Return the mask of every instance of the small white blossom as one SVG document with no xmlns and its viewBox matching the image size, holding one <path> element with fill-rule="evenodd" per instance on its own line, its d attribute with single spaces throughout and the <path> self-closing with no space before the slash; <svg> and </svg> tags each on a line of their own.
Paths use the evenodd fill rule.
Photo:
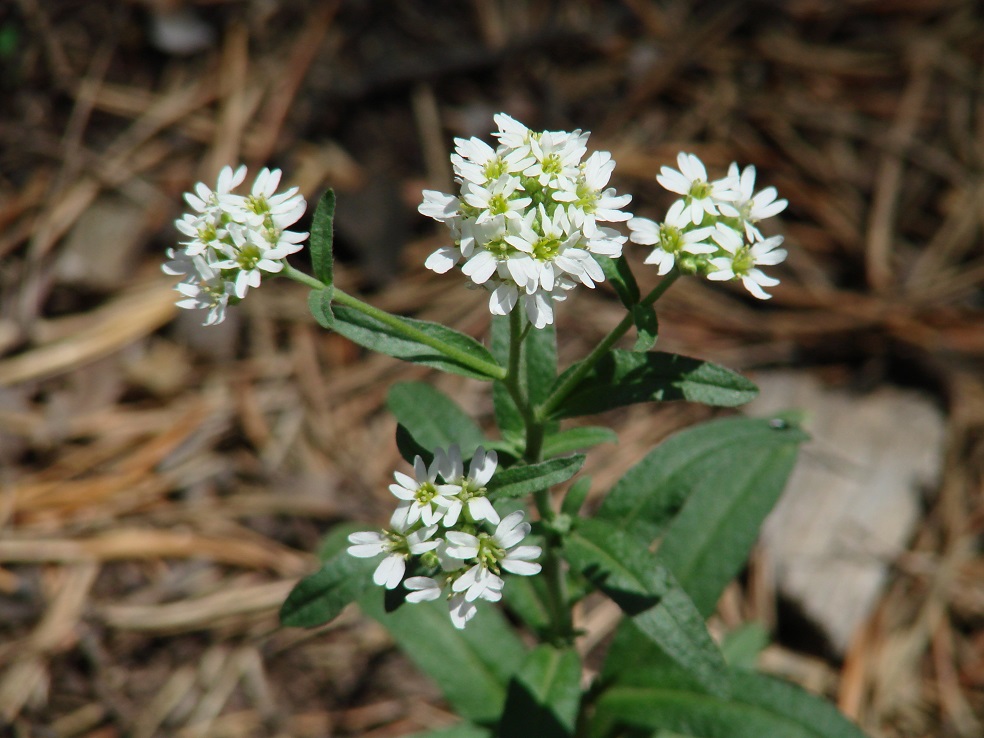
<svg viewBox="0 0 984 738">
<path fill-rule="evenodd" d="M 496 452 L 492 450 L 486 452 L 482 446 L 473 453 L 467 477 L 464 473 L 463 462 L 460 449 L 457 445 L 452 445 L 446 454 L 436 455 L 436 460 L 442 456 L 440 473 L 447 483 L 439 486 L 439 490 L 450 501 L 443 520 L 443 525 L 449 528 L 456 524 L 463 510 L 469 522 L 478 522 L 486 520 L 493 524 L 499 523 L 500 517 L 487 497 L 486 486 L 496 470 L 498 461 Z"/>
<path fill-rule="evenodd" d="M 739 219 L 740 223 L 744 228 L 747 237 L 750 241 L 763 240 L 762 235 L 755 225 L 759 221 L 778 214 L 787 207 L 788 201 L 784 199 L 777 199 L 778 193 L 775 187 L 770 186 L 756 193 L 754 191 L 756 172 L 754 165 L 750 165 L 739 171 L 738 164 L 733 162 L 729 168 L 728 177 L 735 185 L 735 198 L 733 202 L 724 202 L 717 204 L 721 212 L 725 216 Z"/>
<path fill-rule="evenodd" d="M 352 533 L 347 538 L 352 545 L 347 550 L 350 555 L 359 558 L 372 558 L 383 553 L 387 554 L 377 567 L 373 576 L 374 583 L 387 589 L 395 589 L 402 580 L 406 570 L 407 559 L 412 555 L 418 555 L 435 549 L 439 545 L 439 540 L 429 540 L 437 530 L 437 525 L 420 528 L 411 532 L 405 527 L 395 525 L 392 529 L 379 532 L 369 531 Z"/>
<path fill-rule="evenodd" d="M 664 165 L 656 179 L 663 187 L 672 192 L 683 195 L 692 225 L 700 225 L 705 214 L 713 216 L 719 214 L 717 203 L 735 199 L 736 195 L 733 189 L 734 183 L 728 178 L 708 183 L 706 169 L 700 159 L 695 155 L 682 152 L 677 157 L 679 171 Z"/>
<path fill-rule="evenodd" d="M 664 275 L 670 271 L 681 254 L 697 255 L 714 253 L 718 249 L 707 241 L 714 229 L 710 227 L 694 228 L 683 200 L 677 200 L 670 208 L 664 221 L 660 225 L 649 219 L 637 217 L 627 222 L 630 232 L 629 241 L 643 245 L 655 245 L 656 247 L 646 259 L 644 263 L 657 265 L 658 275 Z"/>
<path fill-rule="evenodd" d="M 596 152 L 583 161 L 589 133 L 554 131 L 533 132 L 504 113 L 493 117 L 500 130 L 492 135 L 500 142 L 496 148 L 477 139 L 457 139 L 452 161 L 461 190 L 458 196 L 425 190 L 418 211 L 449 226 L 454 244 L 439 248 L 426 259 L 425 267 L 443 275 L 457 265 L 473 284 L 483 286 L 490 292 L 489 307 L 491 313 L 504 316 L 521 304 L 533 326 L 540 329 L 554 322 L 553 303 L 561 301 L 578 283 L 592 288 L 605 277 L 596 257 L 619 257 L 626 238 L 601 224 L 628 220 L 632 214 L 621 211 L 632 199 L 627 195 L 618 196 L 608 183 L 615 165 L 608 152 Z"/>
<path fill-rule="evenodd" d="M 779 280 L 766 275 L 756 267 L 763 265 L 775 265 L 780 263 L 786 258 L 787 252 L 777 247 L 784 241 L 781 235 L 746 245 L 738 233 L 722 224 L 718 224 L 712 236 L 726 254 L 709 259 L 710 270 L 707 275 L 708 279 L 718 281 L 740 279 L 747 290 L 754 296 L 760 299 L 767 299 L 771 297 L 763 288 L 778 285 Z"/>
<path fill-rule="evenodd" d="M 466 599 L 473 600 L 481 596 L 487 587 L 501 588 L 499 574 L 504 571 L 520 575 L 531 575 L 540 572 L 541 566 L 533 561 L 542 554 L 540 547 L 534 545 L 516 546 L 531 530 L 530 523 L 523 522 L 524 511 L 516 511 L 500 521 L 494 534 L 480 533 L 476 535 L 459 531 L 449 531 L 446 535 L 446 552 L 448 556 L 462 560 L 468 567 L 461 576 L 454 581 L 451 588 L 455 592 L 465 592 Z"/>
<path fill-rule="evenodd" d="M 169 261 L 163 267 L 165 273 L 185 277 L 175 288 L 186 297 L 177 303 L 180 308 L 207 309 L 206 326 L 223 321 L 226 307 L 243 299 L 249 289 L 260 286 L 263 274 L 274 274 L 282 271 L 285 257 L 302 249 L 301 244 L 308 234 L 288 230 L 304 213 L 307 204 L 295 187 L 277 194 L 281 174 L 280 170 L 263 169 L 257 177 L 247 197 L 232 192 L 245 180 L 247 169 L 242 165 L 235 170 L 227 166 L 220 171 L 215 190 L 200 182 L 183 197 L 193 211 L 175 221 L 175 227 L 187 239 L 181 242 L 182 251 L 168 250 Z"/>
<path fill-rule="evenodd" d="M 394 472 L 394 477 L 397 483 L 389 485 L 389 489 L 400 501 L 391 519 L 391 524 L 399 526 L 411 526 L 419 520 L 426 526 L 434 525 L 444 517 L 453 501 L 449 497 L 454 493 L 452 489 L 435 484 L 441 461 L 437 456 L 428 467 L 419 455 L 414 460 L 414 478 L 399 471 Z"/>
</svg>

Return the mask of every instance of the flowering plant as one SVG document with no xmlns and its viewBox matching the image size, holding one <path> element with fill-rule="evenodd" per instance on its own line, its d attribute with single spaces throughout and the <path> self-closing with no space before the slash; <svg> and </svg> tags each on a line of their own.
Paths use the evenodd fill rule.
<svg viewBox="0 0 984 738">
<path fill-rule="evenodd" d="M 322 568 L 298 582 L 281 609 L 283 625 L 309 627 L 327 623 L 352 601 L 385 626 L 414 662 L 436 682 L 463 722 L 419 738 L 549 738 L 688 735 L 702 737 L 858 738 L 862 734 L 830 705 L 788 684 L 756 673 L 741 633 L 716 642 L 705 625 L 725 585 L 741 570 L 766 514 L 782 491 L 805 435 L 790 419 L 729 417 L 677 433 L 643 458 L 594 504 L 587 504 L 592 480 L 578 475 L 588 448 L 618 440 L 610 429 L 598 426 L 563 427 L 562 421 L 636 403 L 684 400 L 722 407 L 739 406 L 756 395 L 755 385 L 734 372 L 706 361 L 652 350 L 658 335 L 655 303 L 682 274 L 738 281 L 757 299 L 779 282 L 759 269 L 785 259 L 781 236 L 764 237 L 758 223 L 786 208 L 773 187 L 754 192 L 755 168 L 733 165 L 721 179 L 709 180 L 701 160 L 681 152 L 676 169 L 663 167 L 656 180 L 678 196 L 661 223 L 625 212 L 631 198 L 607 186 L 616 164 L 608 152 L 587 153 L 588 133 L 532 130 L 499 113 L 496 147 L 477 138 L 456 140 L 452 162 L 460 193 L 424 192 L 419 211 L 449 228 L 450 242 L 427 257 L 426 267 L 444 275 L 459 266 L 469 286 L 488 290 L 492 332 L 487 344 L 440 324 L 389 314 L 335 287 L 331 241 L 335 196 L 328 190 L 314 212 L 309 244 L 313 275 L 285 262 L 307 235 L 289 231 L 306 206 L 294 189 L 278 194 L 280 171 L 262 170 L 248 197 L 232 194 L 247 172 L 225 168 L 214 191 L 201 184 L 185 198 L 194 211 L 177 222 L 185 249 L 170 253 L 165 272 L 182 276 L 180 307 L 205 309 L 212 325 L 267 274 L 285 275 L 310 287 L 308 306 L 318 323 L 373 351 L 490 383 L 497 432 L 482 430 L 452 399 L 424 382 L 401 382 L 390 388 L 387 403 L 397 420 L 396 442 L 410 469 L 394 471 L 394 512 L 381 531 L 337 526 L 321 546 Z M 589 288 L 608 281 L 627 312 L 591 352 L 561 371 L 557 364 L 555 310 L 577 285 Z M 601 662 L 586 668 L 577 611 L 603 597 L 621 609 L 623 619 Z M 652 248 L 645 260 L 661 279 L 644 295 L 622 250 L 630 243 Z M 630 347 L 616 348 L 630 329 L 636 334 Z"/>
</svg>

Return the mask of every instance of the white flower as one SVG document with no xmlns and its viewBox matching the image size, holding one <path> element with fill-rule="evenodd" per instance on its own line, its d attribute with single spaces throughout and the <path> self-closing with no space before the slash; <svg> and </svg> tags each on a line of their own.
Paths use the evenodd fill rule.
<svg viewBox="0 0 984 738">
<path fill-rule="evenodd" d="M 495 533 L 491 535 L 483 532 L 476 535 L 461 531 L 447 531 L 445 555 L 464 561 L 468 568 L 452 583 L 452 591 L 465 593 L 466 600 L 472 601 L 480 597 L 487 588 L 501 589 L 501 570 L 520 575 L 532 575 L 540 572 L 541 566 L 533 561 L 542 554 L 541 548 L 534 545 L 516 546 L 531 530 L 530 523 L 523 522 L 524 512 L 520 510 L 510 514 L 498 523 Z"/>
<path fill-rule="evenodd" d="M 426 526 L 435 525 L 443 518 L 452 502 L 449 498 L 454 490 L 435 484 L 441 460 L 437 455 L 428 468 L 420 456 L 416 456 L 414 463 L 414 478 L 399 471 L 394 472 L 394 477 L 397 483 L 389 485 L 389 489 L 400 501 L 391 519 L 391 524 L 402 527 L 414 525 L 419 519 Z"/>
<path fill-rule="evenodd" d="M 532 325 L 540 329 L 554 321 L 553 303 L 562 301 L 576 284 L 593 287 L 605 277 L 596 257 L 619 257 L 626 238 L 599 223 L 628 221 L 632 214 L 621 211 L 632 198 L 617 195 L 608 183 L 615 165 L 608 152 L 596 152 L 582 162 L 589 134 L 581 132 L 546 131 L 535 133 L 505 114 L 495 115 L 499 145 L 495 148 L 477 139 L 457 139 L 452 161 L 461 190 L 457 196 L 426 190 L 418 211 L 450 227 L 453 245 L 441 247 L 426 259 L 424 266 L 442 275 L 458 265 L 471 282 L 490 290 L 489 309 L 494 314 L 507 315 L 521 303 Z"/>
<path fill-rule="evenodd" d="M 695 255 L 715 253 L 718 249 L 706 241 L 715 229 L 708 227 L 694 228 L 688 214 L 685 200 L 677 200 L 671 206 L 663 223 L 658 224 L 649 219 L 636 217 L 627 222 L 630 232 L 629 241 L 643 245 L 655 245 L 656 247 L 646 259 L 644 263 L 657 265 L 659 275 L 664 275 L 670 271 L 681 253 Z"/>
<path fill-rule="evenodd" d="M 493 450 L 486 452 L 483 447 L 477 448 L 472 457 L 467 477 L 464 473 L 463 462 L 460 449 L 457 445 L 452 445 L 446 454 L 441 450 L 435 454 L 435 461 L 440 460 L 440 473 L 446 484 L 438 486 L 440 492 L 448 498 L 449 502 L 443 521 L 444 526 L 450 528 L 456 524 L 462 512 L 465 511 L 467 521 L 476 523 L 485 520 L 493 524 L 500 523 L 500 517 L 487 497 L 486 485 L 492 477 L 497 467 L 497 453 Z"/>
<path fill-rule="evenodd" d="M 728 178 L 709 183 L 704 165 L 696 155 L 679 152 L 677 159 L 679 171 L 664 165 L 655 179 L 667 190 L 684 195 L 691 222 L 695 225 L 701 224 L 705 213 L 712 216 L 718 214 L 717 202 L 734 200 L 736 195 L 733 189 L 734 183 Z"/>
<path fill-rule="evenodd" d="M 788 200 L 778 198 L 777 188 L 770 186 L 753 195 L 756 173 L 754 165 L 747 166 L 742 172 L 734 161 L 729 168 L 728 177 L 735 185 L 735 198 L 733 202 L 723 202 L 718 204 L 720 212 L 727 217 L 738 218 L 745 231 L 747 238 L 751 241 L 762 240 L 762 235 L 754 225 L 758 222 L 781 212 L 788 206 Z"/>
<path fill-rule="evenodd" d="M 300 250 L 307 234 L 286 230 L 302 216 L 307 205 L 294 187 L 280 194 L 276 192 L 281 176 L 280 170 L 263 169 L 257 177 L 248 196 L 237 195 L 232 191 L 244 182 L 247 171 L 243 165 L 235 170 L 227 166 L 220 171 L 215 190 L 200 182 L 184 198 L 193 211 L 175 221 L 175 228 L 188 239 L 181 242 L 182 251 L 168 250 L 169 261 L 162 267 L 165 273 L 185 277 L 175 288 L 185 297 L 176 304 L 182 308 L 210 310 L 204 324 L 211 325 L 223 321 L 226 307 L 244 298 L 249 288 L 260 286 L 263 273 L 273 274 L 282 271 L 284 258 Z"/>
<path fill-rule="evenodd" d="M 176 303 L 178 307 L 186 309 L 204 309 L 209 311 L 203 325 L 213 325 L 223 321 L 230 298 L 234 296 L 234 284 L 223 278 L 220 271 L 211 267 L 201 255 L 190 256 L 185 253 L 177 253 L 172 249 L 167 249 L 168 260 L 162 265 L 162 269 L 166 274 L 186 277 L 174 287 L 184 298 Z"/>
<path fill-rule="evenodd" d="M 777 247 L 784 241 L 781 235 L 746 245 L 739 234 L 732 229 L 719 223 L 712 236 L 725 253 L 721 256 L 710 258 L 707 278 L 716 281 L 740 279 L 747 290 L 754 296 L 760 299 L 767 299 L 771 297 L 763 288 L 778 285 L 779 280 L 766 275 L 756 267 L 763 265 L 775 265 L 780 263 L 786 258 L 787 252 Z"/>
<path fill-rule="evenodd" d="M 347 550 L 350 555 L 359 558 L 372 558 L 384 553 L 388 554 L 377 567 L 373 576 L 374 583 L 387 589 L 397 588 L 405 573 L 407 559 L 412 555 L 418 555 L 435 549 L 441 541 L 428 539 L 438 530 L 436 525 L 425 527 L 409 532 L 407 527 L 395 525 L 392 529 L 379 532 L 370 531 L 351 533 L 347 539 L 352 545 Z"/>
<path fill-rule="evenodd" d="M 498 215 L 505 215 L 521 212 L 532 202 L 531 198 L 521 196 L 513 197 L 518 191 L 523 189 L 519 178 L 503 173 L 501 176 L 485 185 L 481 185 L 470 182 L 464 183 L 462 187 L 462 199 L 465 203 L 479 212 L 475 221 L 478 225 Z"/>
<path fill-rule="evenodd" d="M 443 594 L 443 586 L 436 580 L 430 577 L 420 576 L 405 579 L 404 586 L 409 592 L 406 596 L 406 601 L 413 603 L 436 600 Z"/>
</svg>

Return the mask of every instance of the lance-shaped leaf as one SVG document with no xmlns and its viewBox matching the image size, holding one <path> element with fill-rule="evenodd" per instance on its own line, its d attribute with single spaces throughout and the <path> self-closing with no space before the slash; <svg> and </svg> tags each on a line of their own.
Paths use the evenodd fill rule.
<svg viewBox="0 0 984 738">
<path fill-rule="evenodd" d="M 464 630 L 456 630 L 450 620 L 447 603 L 443 600 L 408 604 L 391 613 L 384 612 L 382 593 L 377 589 L 366 593 L 358 601 L 364 612 L 381 623 L 418 668 L 435 682 L 449 702 L 462 717 L 476 723 L 491 725 L 499 719 L 505 700 L 508 681 L 522 664 L 526 653 L 525 648 L 493 604 L 486 602 L 478 602 L 478 612 Z"/>
<path fill-rule="evenodd" d="M 555 459 L 524 466 L 516 466 L 496 472 L 487 484 L 488 496 L 493 499 L 518 498 L 566 481 L 576 474 L 586 460 L 583 454 Z"/>
<path fill-rule="evenodd" d="M 757 389 L 753 383 L 733 371 L 712 363 L 669 353 L 642 353 L 614 350 L 598 362 L 574 390 L 559 404 L 554 417 L 571 417 L 602 412 L 620 406 L 643 402 L 685 400 L 714 406 L 731 407 L 745 403 L 756 397 Z M 564 379 L 563 374 L 557 381 L 558 386 Z"/>
<path fill-rule="evenodd" d="M 657 558 L 671 570 L 705 616 L 712 613 L 725 586 L 740 572 L 757 538 L 763 521 L 778 499 L 795 464 L 799 444 L 791 442 L 780 445 L 747 446 L 739 454 L 716 460 L 694 488 L 682 508 L 664 532 L 657 553 Z"/>
<path fill-rule="evenodd" d="M 631 618 L 633 624 L 710 694 L 727 695 L 727 682 L 722 676 L 725 666 L 722 656 L 707 631 L 701 615 L 667 569 L 658 564 L 646 544 L 616 526 L 601 520 L 589 519 L 581 522 L 565 541 L 563 554 L 574 569 L 582 574 L 612 599 Z"/>
<path fill-rule="evenodd" d="M 512 738 L 567 738 L 573 734 L 580 706 L 581 692 L 580 686 L 581 666 L 577 653 L 571 649 L 558 649 L 548 645 L 541 645 L 528 656 L 522 667 L 510 682 L 499 731 L 500 735 Z"/>
<path fill-rule="evenodd" d="M 432 386 L 422 382 L 400 382 L 393 385 L 387 394 L 387 406 L 416 443 L 431 454 L 438 448 L 446 449 L 453 444 L 458 444 L 466 461 L 478 446 L 483 444 L 483 433 L 475 422 L 450 398 Z M 412 462 L 412 455 L 407 461 Z"/>
<path fill-rule="evenodd" d="M 646 352 L 651 350 L 656 343 L 658 336 L 658 320 L 653 305 L 640 305 L 632 306 L 631 311 L 634 325 L 636 329 L 637 337 L 632 350 L 636 352 Z"/>
<path fill-rule="evenodd" d="M 322 543 L 320 555 L 325 562 L 318 571 L 300 580 L 290 593 L 280 610 L 280 621 L 286 627 L 315 627 L 328 622 L 336 617 L 346 605 L 356 600 L 372 583 L 372 574 L 379 560 L 352 557 L 345 549 L 348 534 L 365 528 L 353 525 L 342 525 L 332 530 Z"/>
<path fill-rule="evenodd" d="M 618 437 L 610 428 L 597 426 L 583 426 L 547 434 L 543 444 L 543 455 L 548 458 L 592 447 L 604 443 L 617 443 Z"/>
<path fill-rule="evenodd" d="M 405 738 L 494 738 L 491 730 L 469 723 L 461 723 L 447 728 L 438 729 L 421 733 L 415 733 Z"/>
<path fill-rule="evenodd" d="M 777 423 L 771 420 L 733 417 L 709 422 L 678 432 L 662 443 L 625 474 L 607 495 L 598 511 L 598 516 L 634 532 L 644 540 L 651 541 L 661 534 L 669 522 L 680 510 L 701 479 L 719 465 L 730 468 L 742 464 L 749 449 L 778 452 L 795 447 L 807 437 L 801 430 L 787 423 Z"/>
<path fill-rule="evenodd" d="M 405 328 L 458 350 L 474 361 L 468 362 L 447 355 L 439 349 L 413 338 L 408 337 L 404 332 L 356 309 L 336 304 L 333 309 L 334 315 L 334 330 L 359 345 L 374 351 L 448 372 L 483 380 L 497 379 L 503 371 L 486 348 L 476 340 L 462 333 L 436 323 L 397 316 L 390 316 L 391 320 L 400 324 Z"/>
<path fill-rule="evenodd" d="M 308 306 L 312 315 L 320 326 L 327 329 L 334 329 L 334 318 L 331 303 L 332 289 L 324 289 L 322 290 L 312 290 L 308 296 Z"/>
<path fill-rule="evenodd" d="M 624 306 L 630 309 L 640 301 L 639 289 L 629 264 L 623 255 L 615 259 L 595 255 L 595 260 L 599 263 L 605 274 L 606 278 L 613 287 Z"/>
<path fill-rule="evenodd" d="M 729 670 L 727 674 L 731 696 L 726 698 L 696 689 L 674 678 L 661 679 L 650 669 L 650 684 L 615 685 L 604 691 L 597 701 L 591 736 L 609 735 L 618 726 L 653 731 L 663 729 L 704 738 L 759 738 L 775 736 L 785 738 L 865 738 L 865 734 L 837 711 L 833 706 L 793 685 L 751 671 Z"/>
<path fill-rule="evenodd" d="M 311 232 L 309 240 L 309 250 L 315 277 L 326 285 L 326 290 L 329 303 L 331 299 L 333 287 L 333 225 L 335 210 L 335 193 L 329 188 L 320 199 L 313 214 Z"/>
</svg>

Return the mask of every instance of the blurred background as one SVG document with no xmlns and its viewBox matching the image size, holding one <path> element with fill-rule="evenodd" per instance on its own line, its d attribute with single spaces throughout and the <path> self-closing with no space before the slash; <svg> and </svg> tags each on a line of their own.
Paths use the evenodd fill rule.
<svg viewBox="0 0 984 738">
<path fill-rule="evenodd" d="M 432 380 L 486 424 L 492 409 L 485 385 L 372 355 L 313 324 L 301 285 L 269 279 L 218 327 L 201 328 L 202 315 L 174 308 L 173 280 L 159 273 L 165 248 L 175 245 L 183 192 L 228 164 L 280 167 L 312 202 L 329 186 L 338 192 L 337 282 L 387 310 L 443 322 L 478 337 L 489 327 L 485 294 L 421 266 L 447 233 L 415 212 L 422 187 L 452 191 L 449 148 L 455 135 L 489 137 L 494 112 L 505 111 L 535 129 L 590 129 L 589 148 L 613 152 L 617 190 L 634 193 L 633 212 L 659 220 L 671 200 L 653 178 L 681 150 L 697 153 L 715 178 L 733 161 L 758 167 L 758 188 L 773 184 L 791 204 L 766 230 L 784 235 L 790 254 L 771 302 L 757 302 L 739 287 L 683 279 L 660 302 L 660 348 L 717 361 L 749 374 L 764 390 L 749 414 L 799 407 L 814 438 L 744 575 L 725 593 L 711 627 L 720 635 L 758 622 L 770 638 L 759 666 L 828 696 L 875 737 L 977 738 L 984 730 L 984 256 L 984 7 L 974 0 L 795 0 L 767 2 L 547 0 L 324 0 L 16 0 L 0 5 L 0 733 L 20 737 L 398 736 L 454 721 L 432 686 L 415 678 L 382 629 L 350 609 L 328 627 L 308 632 L 278 629 L 276 611 L 297 578 L 315 569 L 318 539 L 337 521 L 385 522 L 390 474 L 401 465 L 383 403 L 388 385 L 400 379 Z M 640 406 L 606 415 L 621 440 L 588 455 L 597 496 L 665 435 L 718 413 L 682 404 Z M 581 355 L 619 319 L 621 308 L 610 289 L 579 290 L 557 310 L 562 360 Z M 612 612 L 589 601 L 578 612 L 589 667 L 594 666 L 615 623 Z M 628 258 L 640 266 L 647 250 L 628 247 Z M 656 276 L 640 268 L 644 290 Z"/>
</svg>

